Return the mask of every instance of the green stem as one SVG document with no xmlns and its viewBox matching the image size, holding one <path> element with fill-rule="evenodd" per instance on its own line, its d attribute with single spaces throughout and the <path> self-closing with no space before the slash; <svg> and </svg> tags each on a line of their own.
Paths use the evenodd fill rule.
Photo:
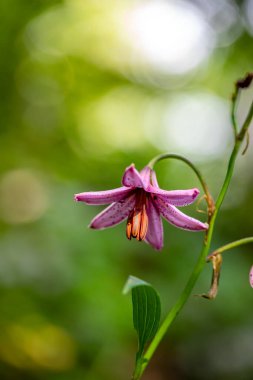
<svg viewBox="0 0 253 380">
<path fill-rule="evenodd" d="M 135 370 L 133 375 L 132 380 L 136 380 L 140 379 L 141 375 L 142 375 L 142 371 L 143 359 L 142 357 L 137 357 L 136 359 L 136 363 Z"/>
<path fill-rule="evenodd" d="M 246 238 L 240 239 L 236 241 L 229 243 L 217 249 L 207 257 L 207 259 L 212 258 L 210 257 L 215 256 L 222 253 L 226 251 L 242 245 L 250 243 L 253 243 L 253 237 L 248 237 Z"/>
<path fill-rule="evenodd" d="M 237 139 L 241 141 L 242 140 L 243 140 L 246 133 L 251 122 L 253 115 L 253 101 L 250 108 L 250 109 L 244 123 L 242 128 L 240 132 L 237 137 Z"/>
<path fill-rule="evenodd" d="M 228 165 L 227 173 L 221 190 L 216 203 L 216 215 L 220 208 L 225 196 L 230 182 L 232 177 L 236 158 L 239 150 L 241 146 L 243 140 L 250 124 L 251 120 L 253 116 L 253 101 L 250 108 L 250 109 L 242 128 L 240 132 L 237 136 L 235 143 Z"/>
<path fill-rule="evenodd" d="M 206 257 L 209 250 L 212 235 L 214 226 L 215 217 L 213 216 L 211 219 L 208 232 L 207 233 L 206 238 L 203 244 L 201 252 L 193 271 L 183 291 L 178 299 L 175 304 L 170 311 L 163 322 L 154 338 L 150 344 L 144 356 L 145 361 L 142 367 L 141 376 L 153 355 L 160 342 L 164 336 L 171 324 L 173 322 L 177 315 L 183 307 L 189 297 L 196 282 L 204 266 L 206 261 Z"/>
<path fill-rule="evenodd" d="M 237 134 L 237 130 L 236 113 L 236 108 L 238 96 L 238 87 L 236 86 L 235 92 L 232 97 L 232 105 L 231 114 L 231 118 L 233 129 L 235 141 L 236 141 Z"/>
<path fill-rule="evenodd" d="M 236 135 L 235 144 L 229 160 L 226 176 L 216 202 L 216 206 L 209 220 L 209 228 L 206 234 L 202 248 L 199 257 L 191 275 L 183 291 L 161 325 L 158 331 L 148 347 L 144 356 L 144 361 L 141 370 L 136 378 L 136 380 L 140 379 L 145 369 L 162 339 L 167 331 L 169 327 L 185 304 L 188 299 L 199 276 L 204 266 L 210 246 L 214 228 L 215 221 L 219 210 L 221 206 L 229 186 L 231 180 L 236 159 L 240 147 L 247 131 L 253 115 L 253 102 L 239 134 Z M 165 155 L 167 154 L 159 156 L 151 161 L 149 165 L 152 169 L 155 163 L 164 158 L 177 158 L 187 163 L 194 170 L 201 182 L 204 189 L 204 182 L 199 172 L 188 160 L 176 155 Z"/>
</svg>

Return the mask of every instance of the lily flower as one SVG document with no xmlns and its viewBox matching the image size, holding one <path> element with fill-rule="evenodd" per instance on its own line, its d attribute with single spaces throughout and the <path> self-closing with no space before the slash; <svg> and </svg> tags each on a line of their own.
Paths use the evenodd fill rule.
<svg viewBox="0 0 253 380">
<path fill-rule="evenodd" d="M 132 163 L 125 171 L 122 180 L 122 187 L 116 188 L 111 190 L 94 192 L 84 192 L 75 195 L 75 200 L 84 202 L 87 204 L 94 205 L 111 204 L 91 221 L 89 227 L 95 229 L 102 229 L 116 225 L 127 219 L 126 234 L 128 239 L 135 238 L 140 241 L 144 240 L 159 251 L 163 246 L 163 228 L 161 216 L 171 224 L 181 229 L 193 231 L 208 230 L 208 224 L 202 222 L 186 215 L 177 209 L 176 206 L 185 206 L 194 202 L 199 193 L 197 188 L 185 190 L 175 190 L 169 191 L 160 189 L 157 180 L 154 170 L 147 166 L 138 172 Z"/>
</svg>

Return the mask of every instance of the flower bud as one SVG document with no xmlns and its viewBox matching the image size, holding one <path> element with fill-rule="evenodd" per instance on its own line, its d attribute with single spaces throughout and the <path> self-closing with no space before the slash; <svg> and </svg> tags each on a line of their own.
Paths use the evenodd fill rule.
<svg viewBox="0 0 253 380">
<path fill-rule="evenodd" d="M 252 265 L 249 275 L 249 281 L 252 288 L 253 288 L 253 267 Z"/>
</svg>

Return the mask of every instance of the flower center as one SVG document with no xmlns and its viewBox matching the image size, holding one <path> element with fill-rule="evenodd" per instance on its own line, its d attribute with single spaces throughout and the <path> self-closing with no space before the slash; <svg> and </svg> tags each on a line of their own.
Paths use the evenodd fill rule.
<svg viewBox="0 0 253 380">
<path fill-rule="evenodd" d="M 145 237 L 147 232 L 148 226 L 148 218 L 146 210 L 147 193 L 142 189 L 137 189 L 136 192 L 136 201 L 134 209 L 130 212 L 127 222 L 126 230 L 126 234 L 128 239 L 131 240 L 132 237 L 138 239 L 136 240 L 142 241 Z"/>
</svg>

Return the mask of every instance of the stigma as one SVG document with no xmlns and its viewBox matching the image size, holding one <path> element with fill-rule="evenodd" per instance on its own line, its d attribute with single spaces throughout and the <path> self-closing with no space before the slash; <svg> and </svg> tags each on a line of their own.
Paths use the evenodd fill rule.
<svg viewBox="0 0 253 380">
<path fill-rule="evenodd" d="M 140 189 L 136 195 L 136 203 L 134 208 L 130 213 L 127 222 L 126 231 L 126 235 L 129 240 L 133 237 L 140 241 L 144 240 L 147 233 L 148 225 L 148 218 L 146 209 L 147 193 L 141 189 Z"/>
</svg>

